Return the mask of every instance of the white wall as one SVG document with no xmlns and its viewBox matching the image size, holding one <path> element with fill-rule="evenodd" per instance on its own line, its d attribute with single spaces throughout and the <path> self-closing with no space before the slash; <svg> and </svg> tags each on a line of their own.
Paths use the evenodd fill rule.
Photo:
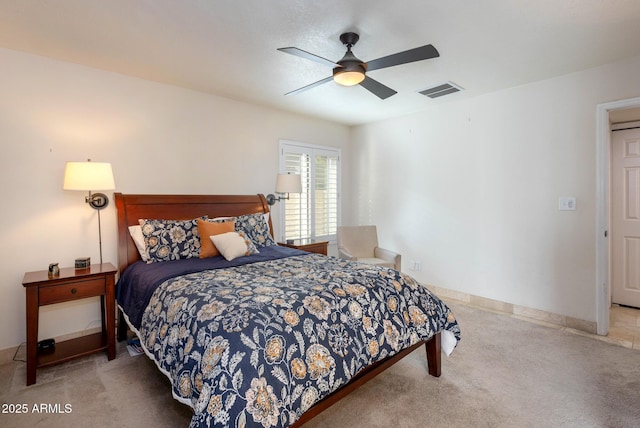
<svg viewBox="0 0 640 428">
<path fill-rule="evenodd" d="M 0 174 L 1 186 L 0 231 L 2 235 L 0 293 L 0 349 L 16 346 L 25 340 L 24 290 L 20 282 L 25 271 L 44 269 L 53 261 L 69 266 L 78 255 L 98 260 L 96 213 L 83 202 L 83 193 L 61 190 L 65 161 L 89 159 L 112 162 L 118 191 L 126 193 L 270 193 L 276 176 L 278 140 L 282 138 L 317 144 L 333 145 L 342 148 L 343 224 L 376 223 L 382 245 L 402 251 L 405 272 L 411 259 L 422 261 L 422 271 L 411 273 L 425 283 L 591 321 L 595 321 L 595 116 L 598 103 L 640 96 L 640 58 L 461 101 L 439 103 L 419 114 L 349 129 L 340 125 L 259 107 L 222 98 L 0 48 Z M 42 307 L 40 338 L 57 336 L 99 326 L 98 305 L 95 300 Z M 103 259 L 116 263 L 115 210 L 113 204 L 103 211 Z M 577 212 L 558 212 L 558 196 L 577 196 Z"/>
<path fill-rule="evenodd" d="M 399 250 L 403 255 L 403 270 L 428 284 L 590 321 L 596 321 L 595 234 L 596 188 L 596 104 L 640 96 L 640 57 L 630 60 L 466 100 L 439 103 L 415 115 L 358 127 L 354 130 L 352 152 L 353 163 L 351 193 L 360 197 L 344 210 L 352 213 L 352 223 L 377 223 L 381 246 Z M 559 196 L 576 196 L 577 211 L 558 211 Z M 422 271 L 408 271 L 410 260 L 422 261 Z"/>
<path fill-rule="evenodd" d="M 125 193 L 206 193 L 249 194 L 273 192 L 278 162 L 278 142 L 281 138 L 342 148 L 343 158 L 348 163 L 350 129 L 342 125 L 277 111 L 183 89 L 8 50 L 0 49 L 0 180 L 1 186 L 0 233 L 2 237 L 0 291 L 0 349 L 16 346 L 25 340 L 25 292 L 21 284 L 24 272 L 45 269 L 50 262 L 59 262 L 61 266 L 72 266 L 76 257 L 89 255 L 94 263 L 99 260 L 96 212 L 84 204 L 84 193 L 61 190 L 65 161 L 91 160 L 112 162 L 117 191 Z M 41 307 L 40 339 L 99 327 L 99 304 L 94 300 Z M 102 213 L 104 260 L 116 264 L 115 206 L 112 202 Z M 347 181 L 350 175 L 345 167 L 343 176 Z"/>
</svg>

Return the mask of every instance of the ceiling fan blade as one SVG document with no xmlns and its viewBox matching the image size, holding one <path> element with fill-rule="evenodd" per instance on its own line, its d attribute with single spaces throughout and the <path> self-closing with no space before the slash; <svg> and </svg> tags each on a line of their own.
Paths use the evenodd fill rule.
<svg viewBox="0 0 640 428">
<path fill-rule="evenodd" d="M 367 64 L 367 71 L 375 70 L 394 66 L 414 62 L 439 57 L 439 53 L 433 45 L 429 44 L 424 46 L 397 53 L 370 61 Z"/>
<path fill-rule="evenodd" d="M 367 76 L 365 76 L 365 79 L 359 84 L 381 99 L 385 99 L 397 93 L 398 92 L 394 90 Z"/>
<path fill-rule="evenodd" d="M 339 65 L 327 59 L 305 51 L 295 47 L 286 47 L 284 48 L 279 48 L 276 50 L 286 53 L 291 54 L 296 56 L 314 61 L 332 67 L 340 66 Z"/>
<path fill-rule="evenodd" d="M 333 80 L 333 76 L 331 76 L 316 82 L 310 84 L 295 90 L 289 92 L 284 95 L 289 95 L 299 93 L 307 90 Z"/>
</svg>

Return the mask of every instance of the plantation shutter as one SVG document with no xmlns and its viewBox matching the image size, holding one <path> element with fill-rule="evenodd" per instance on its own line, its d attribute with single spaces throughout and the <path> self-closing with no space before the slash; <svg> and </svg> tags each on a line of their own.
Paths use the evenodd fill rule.
<svg viewBox="0 0 640 428">
<path fill-rule="evenodd" d="M 315 192 L 314 196 L 315 204 L 315 215 L 314 222 L 315 230 L 314 237 L 323 240 L 336 240 L 338 217 L 338 157 L 336 153 L 320 150 L 314 151 L 315 165 Z"/>
<path fill-rule="evenodd" d="M 301 175 L 302 193 L 289 195 L 289 200 L 282 200 L 284 208 L 281 212 L 280 226 L 282 240 L 297 239 L 313 239 L 324 240 L 332 242 L 336 240 L 336 236 L 339 217 L 339 150 L 326 147 L 312 146 L 291 142 L 281 141 L 280 170 Z"/>
<path fill-rule="evenodd" d="M 310 210 L 311 170 L 311 154 L 305 151 L 295 148 L 297 150 L 284 152 L 284 168 L 283 172 L 288 172 L 301 175 L 302 193 L 298 194 L 290 194 L 288 200 L 284 200 L 284 239 L 296 239 L 309 238 L 311 235 L 311 214 Z"/>
</svg>

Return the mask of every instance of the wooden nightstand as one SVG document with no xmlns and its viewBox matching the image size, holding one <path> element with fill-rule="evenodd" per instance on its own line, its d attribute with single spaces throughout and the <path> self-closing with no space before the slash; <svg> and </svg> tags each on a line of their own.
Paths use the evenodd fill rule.
<svg viewBox="0 0 640 428">
<path fill-rule="evenodd" d="M 321 254 L 326 256 L 327 254 L 328 241 L 318 241 L 311 239 L 298 239 L 293 241 L 293 243 L 278 243 L 278 245 L 284 246 L 297 249 L 304 251 Z"/>
<path fill-rule="evenodd" d="M 112 361 L 116 357 L 115 342 L 115 275 L 117 270 L 111 263 L 93 264 L 86 269 L 64 268 L 60 269 L 59 275 L 50 278 L 48 270 L 29 272 L 25 273 L 22 283 L 26 291 L 27 354 L 27 386 L 36 383 L 36 368 L 44 367 L 103 350 L 107 350 L 108 359 Z M 95 296 L 101 296 L 102 332 L 56 343 L 53 351 L 37 353 L 39 307 L 46 305 L 87 298 Z"/>
</svg>

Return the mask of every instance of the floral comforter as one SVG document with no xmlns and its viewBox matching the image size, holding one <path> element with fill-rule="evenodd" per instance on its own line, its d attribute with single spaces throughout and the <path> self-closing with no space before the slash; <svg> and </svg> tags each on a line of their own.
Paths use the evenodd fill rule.
<svg viewBox="0 0 640 428">
<path fill-rule="evenodd" d="M 365 367 L 446 329 L 460 339 L 459 327 L 448 307 L 428 290 L 410 277 L 394 270 L 313 254 L 306 254 L 234 267 L 202 271 L 178 276 L 165 281 L 155 290 L 143 315 L 138 333 L 146 350 L 171 380 L 174 397 L 195 409 L 190 427 L 229 426 L 287 427 L 314 404 L 346 383 Z"/>
</svg>

